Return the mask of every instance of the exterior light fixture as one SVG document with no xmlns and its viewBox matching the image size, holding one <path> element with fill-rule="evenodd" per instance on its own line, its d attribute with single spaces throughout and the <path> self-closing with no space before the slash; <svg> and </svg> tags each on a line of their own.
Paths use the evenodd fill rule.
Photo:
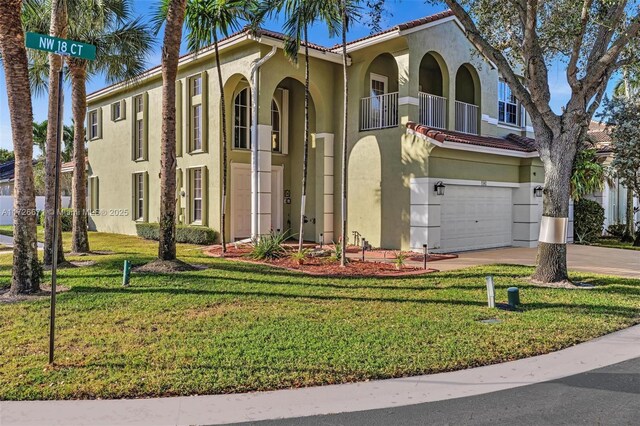
<svg viewBox="0 0 640 426">
<path fill-rule="evenodd" d="M 539 198 L 543 196 L 543 192 L 544 188 L 542 186 L 538 185 L 533 190 L 533 192 L 534 196 Z"/>
<path fill-rule="evenodd" d="M 437 195 L 441 196 L 444 195 L 445 188 L 446 186 L 442 181 L 438 181 L 434 186 L 434 191 L 435 191 Z"/>
</svg>

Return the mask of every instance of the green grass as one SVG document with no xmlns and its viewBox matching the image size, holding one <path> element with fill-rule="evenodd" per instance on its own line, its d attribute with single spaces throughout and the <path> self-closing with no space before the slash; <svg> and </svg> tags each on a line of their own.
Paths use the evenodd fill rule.
<svg viewBox="0 0 640 426">
<path fill-rule="evenodd" d="M 591 245 L 597 246 L 613 248 L 632 250 L 636 250 L 640 251 L 640 247 L 634 247 L 632 242 L 621 242 L 620 240 L 613 238 L 601 238 Z"/>
<path fill-rule="evenodd" d="M 531 268 L 499 265 L 417 277 L 370 279 L 313 277 L 263 266 L 208 258 L 195 246 L 179 245 L 179 256 L 187 262 L 206 265 L 208 269 L 172 275 L 133 274 L 130 288 L 121 287 L 121 265 L 126 258 L 138 265 L 153 259 L 157 245 L 134 237 L 89 233 L 93 250 L 114 250 L 117 254 L 76 258 L 99 262 L 94 266 L 59 270 L 59 282 L 71 290 L 58 296 L 57 345 L 57 368 L 47 368 L 48 300 L 0 305 L 0 400 L 142 397 L 240 392 L 347 382 L 447 371 L 516 359 L 560 349 L 640 322 L 640 280 L 577 274 L 573 278 L 598 284 L 593 290 L 565 290 L 538 288 L 527 284 L 524 278 L 531 273 Z M 486 308 L 485 275 L 495 276 L 498 302 L 506 302 L 506 287 L 519 285 L 524 309 L 514 312 Z M 11 254 L 0 255 L 0 285 L 9 285 Z M 481 324 L 478 320 L 495 317 L 503 320 L 501 324 Z"/>
</svg>

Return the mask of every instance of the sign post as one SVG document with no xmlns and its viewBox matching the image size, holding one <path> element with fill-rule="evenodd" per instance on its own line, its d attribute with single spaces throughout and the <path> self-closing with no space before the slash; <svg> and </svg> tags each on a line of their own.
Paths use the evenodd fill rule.
<svg viewBox="0 0 640 426">
<path fill-rule="evenodd" d="M 62 61 L 58 77 L 57 121 L 58 125 L 56 138 L 55 163 L 55 195 L 53 218 L 53 244 L 51 290 L 50 328 L 49 345 L 49 364 L 54 364 L 56 295 L 57 287 L 57 270 L 59 235 L 58 229 L 60 180 L 60 154 L 63 130 L 63 95 L 64 57 L 72 57 L 87 60 L 94 60 L 96 56 L 96 47 L 90 44 L 64 39 L 42 34 L 27 32 L 25 41 L 26 47 L 59 55 Z"/>
</svg>

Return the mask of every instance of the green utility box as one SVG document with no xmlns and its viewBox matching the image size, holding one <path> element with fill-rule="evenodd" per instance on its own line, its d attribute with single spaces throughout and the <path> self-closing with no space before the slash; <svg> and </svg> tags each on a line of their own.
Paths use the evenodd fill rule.
<svg viewBox="0 0 640 426">
<path fill-rule="evenodd" d="M 519 289 L 516 287 L 509 287 L 507 290 L 508 300 L 508 304 L 511 308 L 515 308 L 520 304 Z"/>
</svg>

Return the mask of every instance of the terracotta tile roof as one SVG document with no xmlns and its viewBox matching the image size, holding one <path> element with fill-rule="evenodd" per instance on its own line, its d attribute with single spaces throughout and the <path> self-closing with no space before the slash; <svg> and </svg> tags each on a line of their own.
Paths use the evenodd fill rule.
<svg viewBox="0 0 640 426">
<path fill-rule="evenodd" d="M 600 147 L 611 144 L 612 140 L 610 136 L 605 123 L 598 122 L 592 120 L 589 125 L 589 130 L 588 128 L 587 134 L 590 139 L 596 146 L 596 147 Z"/>
<path fill-rule="evenodd" d="M 537 151 L 533 139 L 513 134 L 510 134 L 504 138 L 493 137 L 473 135 L 452 131 L 437 129 L 411 122 L 409 122 L 406 127 L 446 145 L 446 142 L 451 142 L 509 150 L 530 153 Z"/>
<path fill-rule="evenodd" d="M 263 29 L 258 30 L 258 35 L 264 35 L 270 37 L 275 38 L 282 41 L 286 41 L 288 37 L 284 34 L 279 32 Z M 313 43 L 309 42 L 308 45 L 309 48 L 325 52 L 329 52 L 330 50 L 329 48 Z M 302 41 L 300 46 L 305 46 L 304 40 Z"/>
<path fill-rule="evenodd" d="M 450 10 L 445 10 L 445 11 L 403 23 L 379 32 L 348 42 L 347 45 L 350 45 L 385 34 L 393 32 L 406 30 L 453 16 L 455 14 Z M 335 50 L 341 47 L 341 43 L 333 46 L 331 50 Z"/>
</svg>

